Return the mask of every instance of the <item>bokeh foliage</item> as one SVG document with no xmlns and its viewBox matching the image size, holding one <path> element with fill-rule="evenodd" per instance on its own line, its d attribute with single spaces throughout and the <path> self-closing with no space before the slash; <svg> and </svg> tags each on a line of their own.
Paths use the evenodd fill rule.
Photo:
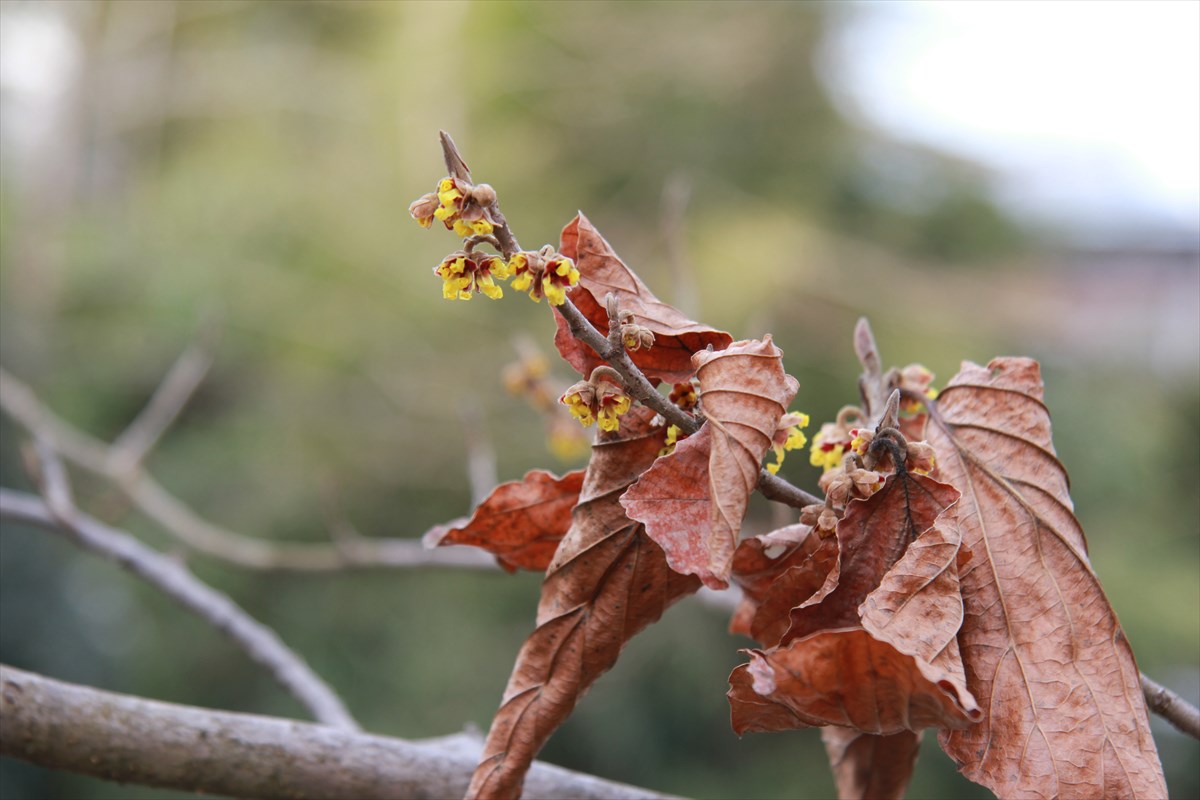
<svg viewBox="0 0 1200 800">
<path fill-rule="evenodd" d="M 1197 373 L 1084 352 L 1020 312 L 1037 302 L 1044 323 L 1076 313 L 1072 288 L 1112 276 L 1083 269 L 1062 277 L 1063 295 L 1042 291 L 1057 261 L 988 202 L 979 170 L 856 127 L 838 110 L 818 72 L 822 42 L 847 11 L 818 4 L 526 3 L 161 3 L 4 4 L 5 17 L 33 16 L 66 26 L 78 58 L 40 136 L 5 138 L 0 186 L 0 360 L 65 418 L 97 436 L 113 438 L 142 405 L 206 312 L 220 314 L 225 329 L 215 370 L 148 464 L 155 476 L 204 515 L 252 536 L 294 540 L 327 539 L 321 488 L 333 486 L 341 509 L 368 534 L 411 536 L 469 509 L 463 413 L 482 413 L 502 480 L 557 463 L 545 448 L 543 420 L 501 388 L 500 367 L 515 357 L 511 339 L 524 333 L 550 352 L 550 314 L 521 297 L 447 304 L 430 270 L 454 244 L 448 234 L 420 231 L 404 210 L 442 175 L 435 131 L 452 130 L 478 177 L 498 187 L 505 211 L 527 247 L 555 241 L 560 227 L 581 207 L 660 296 L 739 337 L 773 332 L 802 388 L 796 404 L 820 423 L 857 394 L 849 334 L 858 315 L 870 315 L 888 362 L 923 361 L 945 381 L 963 359 L 1022 352 L 1043 359 L 1059 448 L 1100 576 L 1146 671 L 1194 695 L 1200 685 Z M 488 723 L 535 610 L 537 577 L 435 571 L 303 576 L 253 574 L 197 558 L 194 569 L 274 628 L 338 689 L 368 730 L 420 738 Z M 741 646 L 714 611 L 686 602 L 632 644 L 543 754 L 577 769 L 696 797 L 828 797 L 832 784 L 816 732 L 738 739 L 729 731 L 724 682 Z M 184 703 L 299 717 L 302 711 L 213 632 L 126 576 L 46 535 L 6 524 L 0 543 L 0 660 L 59 678 Z M 7 798 L 157 796 L 2 761 L 0 794 Z M 911 797 L 980 797 L 928 740 Z M 1173 793 L 1200 794 L 1196 744 L 1165 730 L 1159 741 Z M 80 501 L 168 549 L 174 544 L 95 482 L 79 480 Z M 23 488 L 16 427 L 2 421 L 0 484 Z M 689 186 L 683 225 L 664 223 L 664 187 Z M 805 486 L 816 476 L 796 453 L 783 472 Z M 774 512 L 756 502 L 749 527 L 765 531 Z M 33 113 L 5 94 L 6 114 Z"/>
</svg>

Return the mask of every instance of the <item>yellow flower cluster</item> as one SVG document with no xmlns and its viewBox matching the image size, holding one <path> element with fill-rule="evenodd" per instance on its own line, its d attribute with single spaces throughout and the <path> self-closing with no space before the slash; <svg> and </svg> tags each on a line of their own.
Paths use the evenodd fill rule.
<svg viewBox="0 0 1200 800">
<path fill-rule="evenodd" d="M 531 299 L 537 303 L 544 295 L 551 305 L 561 305 L 565 303 L 567 290 L 578 284 L 581 275 L 571 259 L 543 248 L 541 252 L 518 252 L 508 261 L 508 266 L 514 278 L 511 285 L 514 289 L 528 293 Z"/>
<path fill-rule="evenodd" d="M 560 398 L 560 402 L 568 407 L 571 414 L 585 427 L 597 423 L 601 430 L 611 432 L 619 429 L 618 417 L 628 412 L 632 404 L 632 399 L 624 393 L 624 389 L 606 378 L 598 377 L 597 373 L 608 367 L 599 367 L 593 374 L 591 379 L 574 384 Z"/>
<path fill-rule="evenodd" d="M 495 201 L 495 191 L 484 183 L 477 186 L 450 176 L 440 181 L 435 192 L 426 194 L 410 205 L 409 210 L 411 216 L 424 228 L 430 228 L 434 220 L 441 221 L 447 229 L 464 238 L 475 235 L 488 235 L 494 232 L 495 223 L 489 210 Z"/>
<path fill-rule="evenodd" d="M 784 460 L 786 451 L 802 448 L 807 444 L 807 437 L 801 430 L 810 424 L 809 415 L 797 412 L 793 412 L 784 415 L 779 422 L 771 446 L 775 456 L 775 462 L 766 466 L 767 470 L 772 474 L 777 474 Z"/>
<path fill-rule="evenodd" d="M 836 423 L 825 423 L 820 430 L 814 437 L 810 450 L 810 463 L 814 466 L 821 467 L 825 473 L 841 466 L 843 456 L 852 444 L 852 438 L 845 427 Z"/>
<path fill-rule="evenodd" d="M 459 251 L 447 257 L 439 266 L 434 269 L 434 273 L 443 279 L 443 298 L 448 299 L 470 300 L 474 293 L 481 293 L 492 299 L 499 299 L 503 294 L 501 287 L 496 283 L 496 279 L 506 279 L 510 274 L 503 259 L 497 256 L 485 255 Z"/>
</svg>

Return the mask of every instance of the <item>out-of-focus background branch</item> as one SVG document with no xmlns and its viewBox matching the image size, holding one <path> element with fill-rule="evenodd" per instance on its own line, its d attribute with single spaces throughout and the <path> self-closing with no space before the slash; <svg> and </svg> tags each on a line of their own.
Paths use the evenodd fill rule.
<svg viewBox="0 0 1200 800">
<path fill-rule="evenodd" d="M 447 234 L 419 230 L 404 209 L 441 176 L 436 130 L 451 130 L 530 248 L 550 241 L 581 207 L 654 290 L 740 337 L 772 332 L 802 386 L 797 405 L 819 423 L 856 396 L 851 332 L 859 315 L 869 315 L 887 363 L 922 361 L 946 380 L 962 359 L 1023 352 L 1043 360 L 1056 438 L 1096 567 L 1145 671 L 1193 702 L 1200 698 L 1198 437 L 1200 433 L 1200 247 L 1186 186 L 1175 212 L 1155 215 L 1129 170 L 1172 152 L 1167 132 L 1195 131 L 1191 89 L 1163 90 L 1164 82 L 1195 74 L 1193 45 L 1164 39 L 1199 27 L 1163 6 L 1143 3 L 1123 24 L 1110 24 L 1121 7 L 1048 6 L 1024 29 L 1001 13 L 981 25 L 1026 55 L 973 61 L 964 13 L 898 4 L 831 6 L 812 4 L 546 4 L 519 3 L 227 4 L 5 3 L 0 7 L 0 324 L 1 385 L 0 485 L 30 492 L 18 455 L 27 427 L 40 424 L 72 469 L 78 508 L 162 551 L 204 552 L 172 534 L 172 522 L 266 542 L 252 558 L 318 553 L 332 568 L 304 573 L 240 568 L 197 554 L 188 567 L 273 629 L 337 690 L 365 730 L 417 738 L 488 724 L 535 608 L 538 577 L 487 570 L 340 570 L 347 549 L 381 552 L 463 513 L 490 474 L 507 481 L 534 467 L 575 468 L 548 447 L 555 420 L 501 390 L 514 336 L 552 353 L 550 315 L 522 298 L 445 303 L 430 269 L 455 245 Z M 710 609 L 683 603 L 631 646 L 542 755 L 575 769 L 694 797 L 830 795 L 817 734 L 732 737 L 723 691 L 740 646 Z M 56 678 L 163 700 L 274 715 L 307 716 L 298 703 L 246 660 L 209 645 L 206 624 L 59 540 L 6 521 L 0 540 L 0 660 Z M 1095 138 L 1133 122 L 1162 134 L 1124 163 L 1110 150 L 1063 144 L 1022 161 L 1013 150 L 990 160 L 966 133 L 926 136 L 938 117 L 914 92 L 953 78 L 948 106 L 971 109 L 1013 146 L 1037 143 L 982 106 L 1057 90 L 1038 118 L 1068 109 L 1083 119 L 1097 96 L 1114 116 L 1094 119 Z M 0 760 L 0 796 L 112 797 L 113 786 Z M 1173 795 L 1199 795 L 1197 743 L 1154 723 Z M 980 797 L 928 743 L 911 790 L 914 796 Z M 221 340 L 189 351 L 201 310 L 221 309 Z M 1084 67 L 1092 49 L 1121 52 L 1145 42 L 1150 55 Z M 811 487 L 815 477 L 800 453 L 782 468 L 794 484 Z M 949 63 L 898 63 L 909 42 Z M 768 504 L 755 502 L 749 525 L 756 533 L 773 524 Z M 563 365 L 550 366 L 559 391 L 573 381 Z M 1197 173 L 1185 150 L 1175 175 Z M 121 786 L 122 797 L 163 797 Z"/>
</svg>

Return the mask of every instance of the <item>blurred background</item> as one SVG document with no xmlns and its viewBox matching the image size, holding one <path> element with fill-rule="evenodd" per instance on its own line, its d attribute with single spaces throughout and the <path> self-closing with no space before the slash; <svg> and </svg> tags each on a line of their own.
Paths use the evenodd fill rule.
<svg viewBox="0 0 1200 800">
<path fill-rule="evenodd" d="M 1022 353 L 1042 360 L 1058 446 L 1097 570 L 1145 672 L 1200 701 L 1200 146 L 1200 6 L 1193 3 L 884 4 L 8 2 L 0 10 L 0 362 L 66 420 L 107 441 L 121 433 L 207 317 L 222 320 L 215 368 L 147 463 L 151 473 L 203 516 L 245 534 L 281 541 L 328 541 L 328 499 L 366 535 L 411 536 L 470 510 L 467 452 L 491 447 L 501 481 L 540 466 L 561 472 L 583 463 L 550 450 L 545 416 L 505 390 L 501 374 L 522 336 L 553 355 L 548 309 L 518 297 L 446 303 L 430 270 L 456 245 L 452 235 L 413 224 L 405 209 L 444 174 L 435 134 L 451 131 L 479 180 L 492 183 L 526 248 L 550 242 L 581 208 L 661 298 L 739 338 L 773 333 L 816 427 L 857 396 L 850 334 L 859 315 L 870 317 L 887 364 L 925 363 L 944 384 L 963 360 Z M 438 570 L 299 575 L 256 573 L 195 556 L 193 569 L 273 628 L 334 685 L 369 731 L 416 738 L 487 726 L 536 609 L 538 576 Z M 729 731 L 726 677 L 750 642 L 728 635 L 720 612 L 686 601 L 631 644 L 542 754 L 545 760 L 695 798 L 828 798 L 833 784 L 816 731 L 737 738 Z M 0 541 L 0 661 L 53 677 L 179 703 L 304 718 L 303 711 L 219 635 L 125 574 L 42 532 L 5 523 Z M 54 773 L 0 759 L 3 798 L 185 797 Z M 80 505 L 170 552 L 179 545 L 105 486 L 77 476 Z M 1173 796 L 1200 795 L 1200 746 L 1153 720 Z M 981 797 L 927 736 L 910 797 Z M 24 431 L 0 418 L 0 485 L 29 489 L 18 455 Z M 815 470 L 796 452 L 782 469 L 798 485 L 815 486 Z M 746 529 L 762 533 L 780 516 L 756 502 Z M 575 380 L 564 363 L 551 368 L 555 392 Z"/>
</svg>

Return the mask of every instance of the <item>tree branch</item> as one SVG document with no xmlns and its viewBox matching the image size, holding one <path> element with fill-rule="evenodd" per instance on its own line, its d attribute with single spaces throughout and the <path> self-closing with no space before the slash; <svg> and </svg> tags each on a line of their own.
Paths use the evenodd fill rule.
<svg viewBox="0 0 1200 800">
<path fill-rule="evenodd" d="M 1177 729 L 1193 738 L 1200 739 L 1200 710 L 1170 690 L 1154 681 L 1143 673 L 1140 673 L 1140 682 L 1147 704 L 1151 711 L 1161 716 Z"/>
<path fill-rule="evenodd" d="M 153 394 L 143 410 L 112 444 L 108 454 L 112 471 L 123 475 L 139 466 L 156 443 L 177 417 L 206 376 L 213 362 L 220 329 L 216 321 L 210 317 L 201 323 L 201 329 L 193 343 L 179 356 Z"/>
<path fill-rule="evenodd" d="M 662 415 L 666 421 L 677 426 L 685 433 L 690 434 L 699 429 L 700 423 L 693 417 L 680 409 L 661 395 L 645 377 L 623 348 L 613 348 L 606 337 L 601 334 L 571 302 L 569 296 L 565 303 L 555 308 L 563 317 L 573 335 L 592 349 L 621 375 L 633 397 Z M 760 469 L 758 489 L 767 498 L 798 508 L 824 502 L 823 500 L 797 487 L 764 469 Z"/>
<path fill-rule="evenodd" d="M 418 539 L 363 537 L 353 542 L 333 544 L 281 543 L 246 536 L 205 520 L 169 492 L 136 463 L 132 469 L 121 470 L 119 460 L 110 455 L 113 448 L 55 416 L 26 385 L 0 367 L 0 408 L 36 438 L 46 439 L 65 460 L 114 484 L 141 512 L 194 551 L 242 568 L 275 571 L 326 572 L 355 568 L 395 568 L 424 567 L 491 568 L 494 562 L 482 552 L 465 549 L 425 550 Z"/>
<path fill-rule="evenodd" d="M 104 779 L 227 796 L 266 798 L 335 798 L 378 799 L 462 797 L 483 745 L 477 738 L 463 735 L 414 742 L 269 717 L 217 711 L 155 701 L 78 686 L 0 665 L 0 753 L 51 768 L 87 774 Z M 669 800 L 669 796 L 536 762 L 526 780 L 524 798 L 590 798 L 594 800 Z"/>
<path fill-rule="evenodd" d="M 47 502 L 28 494 L 0 488 L 0 518 L 31 524 L 49 531 L 66 535 L 73 543 L 120 566 L 161 591 L 223 633 L 255 663 L 265 668 L 278 683 L 312 713 L 318 721 L 344 729 L 357 730 L 357 725 L 333 690 L 316 675 L 301 657 L 287 647 L 272 630 L 251 617 L 228 597 L 205 584 L 189 572 L 183 564 L 148 547 L 129 534 L 106 525 L 79 512 L 71 503 L 56 459 L 42 459 Z"/>
</svg>

